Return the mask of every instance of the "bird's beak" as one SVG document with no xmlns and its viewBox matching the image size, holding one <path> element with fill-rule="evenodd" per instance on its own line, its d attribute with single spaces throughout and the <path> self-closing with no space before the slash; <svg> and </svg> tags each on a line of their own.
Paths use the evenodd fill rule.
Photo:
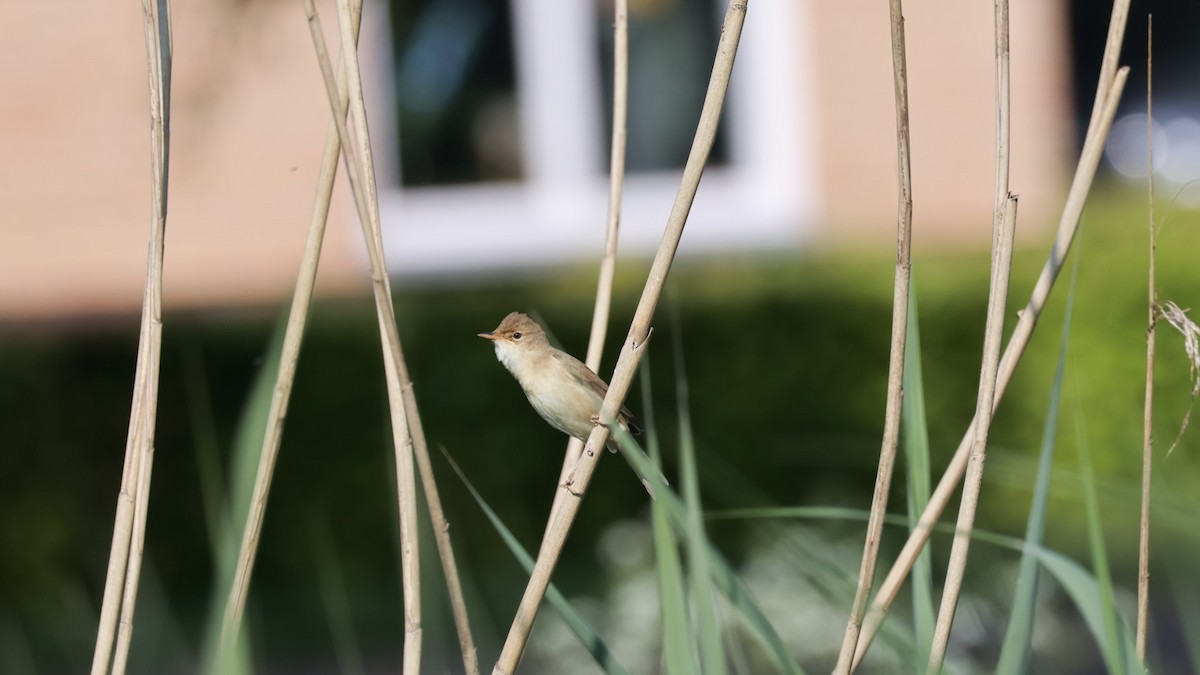
<svg viewBox="0 0 1200 675">
<path fill-rule="evenodd" d="M 491 340 L 496 340 L 500 338 L 492 332 L 477 333 L 478 337 L 479 337 Z"/>
</svg>

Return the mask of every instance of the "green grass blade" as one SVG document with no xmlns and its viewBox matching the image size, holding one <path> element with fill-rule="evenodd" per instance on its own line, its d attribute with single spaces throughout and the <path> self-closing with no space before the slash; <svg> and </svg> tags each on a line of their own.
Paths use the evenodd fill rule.
<svg viewBox="0 0 1200 675">
<path fill-rule="evenodd" d="M 676 540 L 670 525 L 669 515 L 665 506 L 657 500 L 651 502 L 652 528 L 660 602 L 662 638 L 667 675 L 688 675 L 696 671 L 684 590 L 684 574 Z M 647 402 L 643 417 L 647 442 L 651 461 L 661 474 L 661 455 L 651 397 L 652 391 L 649 364 L 649 353 L 640 364 L 640 382 L 643 401 Z"/>
<path fill-rule="evenodd" d="M 790 654 L 785 644 L 743 583 L 720 554 L 710 545 L 709 550 L 710 562 L 710 572 L 714 581 L 728 599 L 731 604 L 740 611 L 752 630 L 764 644 L 783 672 L 789 675 L 803 675 L 803 671 Z"/>
<path fill-rule="evenodd" d="M 662 636 L 666 665 L 666 672 L 671 675 L 687 675 L 696 671 L 683 586 L 684 576 L 682 565 L 670 524 L 669 515 L 665 508 L 655 503 L 652 507 L 652 522 L 662 618 Z"/>
<path fill-rule="evenodd" d="M 1172 556 L 1167 558 L 1169 562 L 1168 576 L 1170 588 L 1175 599 L 1175 607 L 1178 614 L 1181 631 L 1184 637 L 1183 643 L 1187 651 L 1188 661 L 1193 673 L 1200 673 L 1200 604 L 1191 600 L 1200 596 L 1200 586 L 1197 582 L 1195 572 L 1192 565 L 1180 558 Z"/>
<path fill-rule="evenodd" d="M 228 544 L 221 536 L 228 518 L 228 508 L 225 483 L 222 473 L 220 450 L 211 402 L 211 393 L 205 372 L 203 355 L 198 341 L 192 340 L 184 344 L 182 356 L 182 370 L 188 413 L 188 418 L 196 460 L 197 477 L 199 482 L 206 529 L 214 565 L 220 565 L 227 556 L 220 552 L 221 547 Z"/>
<path fill-rule="evenodd" d="M 1051 573 L 1071 598 L 1083 617 L 1099 646 L 1109 672 L 1113 674 L 1140 672 L 1131 630 L 1118 616 L 1112 603 L 1111 583 L 1098 575 L 1091 574 L 1081 565 L 1063 555 L 1043 549 L 1030 548 L 1026 550 L 1035 551 L 1044 569 Z"/>
<path fill-rule="evenodd" d="M 733 673 L 744 674 L 754 673 L 754 669 L 747 651 L 747 646 L 741 639 L 736 631 L 726 631 L 726 653 L 728 657 L 730 669 Z M 729 613 L 728 605 L 719 605 L 717 609 L 721 612 L 723 620 L 727 620 Z"/>
<path fill-rule="evenodd" d="M 546 598 L 551 606 L 560 616 L 603 670 L 610 675 L 629 675 L 628 671 L 617 661 L 616 657 L 595 631 L 572 606 L 552 582 L 547 589 Z M 526 571 L 532 575 L 535 560 L 519 542 L 470 481 L 456 463 L 443 448 L 442 453 L 514 556 Z"/>
<path fill-rule="evenodd" d="M 1105 638 L 1101 643 L 1101 651 L 1108 669 L 1112 675 L 1125 674 L 1141 670 L 1135 663 L 1133 668 L 1129 668 L 1129 658 L 1133 653 L 1120 639 L 1119 632 L 1120 618 L 1117 613 L 1108 560 L 1104 542 L 1102 521 L 1094 474 L 1092 469 L 1084 419 L 1077 397 L 1076 433 L 1079 458 L 1079 469 L 1093 568 L 1098 590 L 1098 599 L 1101 605 L 1100 613 Z"/>
<path fill-rule="evenodd" d="M 782 671 L 788 675 L 803 675 L 804 671 L 794 659 L 782 639 L 745 586 L 719 551 L 708 542 L 707 546 L 709 573 L 716 586 L 742 615 L 751 631 L 761 642 Z M 629 433 L 615 424 L 610 427 L 622 454 L 642 479 L 649 483 L 655 492 L 655 501 L 665 508 L 676 531 L 686 533 L 688 524 L 686 508 L 680 498 L 663 479 L 652 462 Z"/>
<path fill-rule="evenodd" d="M 846 562 L 830 549 L 827 540 L 798 532 L 793 528 L 771 523 L 764 523 L 756 527 L 759 536 L 767 542 L 778 542 L 784 545 L 779 552 L 792 556 L 791 568 L 800 571 L 806 582 L 833 607 L 844 607 L 851 603 L 855 590 L 853 580 L 845 575 Z M 705 466 L 710 467 L 713 474 L 722 478 L 711 486 L 726 502 L 744 504 L 764 501 L 761 489 L 742 474 L 738 467 L 716 454 L 709 452 L 703 456 Z M 906 622 L 889 621 L 881 626 L 879 639 L 905 663 L 910 663 L 919 649 Z M 957 661 L 947 661 L 946 674 L 966 672 Z M 711 520 L 725 513 L 708 510 L 705 515 Z"/>
<path fill-rule="evenodd" d="M 907 501 L 909 529 L 916 529 L 921 514 L 928 503 L 931 492 L 929 444 L 925 406 L 919 323 L 916 294 L 910 285 L 906 344 L 903 380 L 902 419 L 904 447 L 907 466 Z M 928 662 L 928 650 L 933 638 L 935 620 L 930 546 L 926 546 L 919 555 L 911 572 L 915 641 L 916 648 L 913 658 L 913 672 L 920 672 Z"/>
<path fill-rule="evenodd" d="M 1027 545 L 1040 546 L 1044 527 L 1058 423 L 1061 394 L 1071 323 L 1079 260 L 1076 255 L 1067 299 L 1058 360 L 1051 390 L 1041 445 L 1032 501 L 1028 518 L 1025 539 Z M 1040 570 L 1038 560 L 1027 550 L 1022 553 L 1009 621 L 1003 642 L 996 671 L 998 675 L 1014 675 L 1027 672 L 1032 650 L 1033 625 Z"/>
<path fill-rule="evenodd" d="M 339 672 L 343 675 L 365 675 L 362 657 L 355 631 L 344 577 L 333 540 L 328 521 L 324 513 L 310 515 L 308 527 L 317 575 L 317 580 L 332 639 Z"/>
<path fill-rule="evenodd" d="M 20 673 L 27 675 L 37 675 L 38 672 L 29 640 L 19 618 L 11 607 L 5 606 L 0 608 L 0 660 L 7 672 Z M 81 660 L 77 667 L 77 672 L 86 672 L 91 664 Z"/>
<path fill-rule="evenodd" d="M 708 675 L 723 675 L 727 673 L 721 628 L 718 621 L 710 576 L 708 558 L 709 541 L 704 528 L 693 432 L 690 418 L 687 383 L 680 337 L 681 331 L 676 317 L 673 342 L 675 355 L 677 410 L 679 424 L 680 470 L 686 517 L 684 540 L 690 572 L 689 576 L 692 604 L 696 618 L 696 626 L 702 672 Z"/>
<path fill-rule="evenodd" d="M 205 512 L 223 512 L 228 515 L 221 520 L 221 531 L 217 540 L 213 595 L 208 617 L 206 638 L 201 656 L 202 672 L 231 674 L 252 672 L 249 648 L 250 626 L 243 628 L 236 643 L 224 655 L 218 652 L 226 595 L 231 584 L 261 451 L 276 376 L 280 361 L 288 311 L 286 306 L 280 314 L 259 371 L 255 376 L 242 410 L 232 446 L 228 502 L 218 510 L 206 504 Z M 201 494 L 206 498 L 212 498 L 206 493 Z"/>
<path fill-rule="evenodd" d="M 973 529 L 970 536 L 975 540 L 1033 555 L 1046 571 L 1050 573 L 1070 597 L 1083 618 L 1101 650 L 1111 644 L 1123 657 L 1110 672 L 1116 673 L 1131 672 L 1138 668 L 1131 631 L 1125 623 L 1119 620 L 1110 602 L 1105 601 L 1100 577 L 1089 572 L 1080 564 L 1061 554 L 1036 546 L 1028 545 L 1022 540 L 1014 537 Z M 769 507 L 761 508 L 727 510 L 709 514 L 710 519 L 813 519 L 866 521 L 869 515 L 867 510 L 836 507 Z M 885 523 L 896 526 L 907 526 L 907 517 L 897 515 L 885 517 Z M 950 534 L 954 533 L 954 525 L 940 522 L 934 528 L 937 533 Z"/>
</svg>

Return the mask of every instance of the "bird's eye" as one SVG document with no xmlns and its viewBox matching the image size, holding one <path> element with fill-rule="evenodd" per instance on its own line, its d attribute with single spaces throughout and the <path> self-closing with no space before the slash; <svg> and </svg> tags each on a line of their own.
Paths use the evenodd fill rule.
<svg viewBox="0 0 1200 675">
<path fill-rule="evenodd" d="M 519 332 L 514 332 L 512 336 L 514 340 L 518 340 L 522 337 L 522 333 L 518 331 Z"/>
</svg>

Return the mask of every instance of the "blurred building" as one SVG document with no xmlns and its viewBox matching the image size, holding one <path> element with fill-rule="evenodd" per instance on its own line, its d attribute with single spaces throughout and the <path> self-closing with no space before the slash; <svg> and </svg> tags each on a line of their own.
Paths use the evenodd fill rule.
<svg viewBox="0 0 1200 675">
<path fill-rule="evenodd" d="M 598 258 L 606 218 L 612 10 L 609 0 L 367 0 L 362 47 L 390 271 L 397 276 L 489 273 Z M 149 127 L 140 4 L 131 2 L 45 0 L 0 4 L 3 59 L 0 141 L 5 217 L 0 223 L 0 320 L 133 313 L 140 304 L 150 218 Z M 169 308 L 272 303 L 288 297 L 302 250 L 329 116 L 301 4 L 275 0 L 177 0 L 172 4 L 175 54 L 165 292 Z M 887 4 L 865 0 L 754 0 L 749 9 L 726 115 L 684 238 L 682 252 L 794 249 L 829 242 L 892 246 L 895 228 L 895 128 Z M 906 3 L 917 246 L 988 242 L 993 199 L 994 77 L 991 4 L 911 0 Z M 648 254 L 655 248 L 670 208 L 707 82 L 725 4 L 708 0 L 631 0 L 629 166 L 622 222 L 622 255 Z M 1025 232 L 1045 227 L 1062 200 L 1074 147 L 1065 2 L 1032 2 L 1012 6 L 1013 190 L 1021 195 L 1020 223 Z M 322 260 L 319 291 L 333 294 L 368 288 L 361 237 L 345 188 L 339 185 Z M 337 44 L 333 2 L 318 4 L 331 44 Z"/>
</svg>

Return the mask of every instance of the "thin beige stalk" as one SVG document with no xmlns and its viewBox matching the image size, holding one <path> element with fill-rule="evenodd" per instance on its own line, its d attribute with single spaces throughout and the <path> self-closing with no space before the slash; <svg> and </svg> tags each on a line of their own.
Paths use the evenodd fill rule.
<svg viewBox="0 0 1200 675">
<path fill-rule="evenodd" d="M 365 212 L 359 211 L 370 256 L 375 293 L 377 316 L 380 328 L 396 462 L 401 545 L 401 564 L 405 626 L 403 672 L 407 675 L 419 675 L 422 643 L 418 533 L 417 528 L 416 487 L 412 442 L 404 396 L 405 383 L 398 372 L 404 361 L 397 329 L 383 246 L 373 162 L 357 50 L 344 49 L 343 60 L 349 85 L 350 121 L 355 125 L 354 144 L 343 136 L 343 155 L 348 166 L 355 162 L 349 150 L 356 150 L 360 180 L 357 190 L 361 197 L 357 202 L 367 207 Z M 351 0 L 338 0 L 338 22 L 342 44 L 352 43 Z M 326 83 L 332 104 L 337 102 L 327 78 Z"/>
<path fill-rule="evenodd" d="M 450 523 L 442 506 L 418 407 L 402 346 L 395 331 L 395 316 L 392 312 L 391 290 L 384 266 L 383 233 L 379 226 L 378 199 L 374 190 L 373 162 L 370 153 L 370 138 L 364 132 L 359 137 L 359 151 L 367 178 L 354 178 L 351 183 L 367 186 L 368 194 L 364 200 L 359 189 L 354 192 L 372 264 L 372 280 L 379 279 L 375 269 L 383 270 L 383 288 L 386 295 L 386 312 L 380 314 L 380 333 L 385 344 L 384 357 L 385 369 L 390 378 L 394 370 L 409 434 L 410 452 L 414 453 L 433 527 L 433 534 L 450 598 L 450 605 L 462 655 L 464 671 L 469 675 L 479 675 L 479 664 L 467 614 L 467 607 L 450 538 Z M 415 673 L 420 664 L 420 580 L 416 563 L 416 549 L 414 544 L 406 548 L 412 558 L 404 563 L 404 600 L 406 604 L 406 630 L 408 637 L 404 661 L 405 673 Z M 408 502 L 406 495 L 415 495 L 416 487 L 409 452 L 397 453 L 397 483 L 401 491 L 401 520 L 402 540 L 405 518 L 413 528 L 416 522 L 415 501 Z M 332 72 L 315 8 L 305 2 L 324 73 Z M 349 82 L 358 87 L 358 96 L 350 98 L 359 129 L 366 130 L 365 110 L 362 106 L 361 80 Z M 366 201 L 368 217 L 362 217 L 361 201 Z M 370 235 L 366 231 L 367 222 L 372 223 Z M 351 70 L 359 73 L 356 64 Z M 415 543 L 416 531 L 411 532 Z M 392 385 L 389 381 L 389 399 Z M 344 19 L 342 27 L 344 42 Z"/>
<path fill-rule="evenodd" d="M 614 40 L 613 99 L 610 168 L 610 180 L 605 247 L 601 262 L 591 330 L 585 362 L 593 371 L 598 371 L 606 334 L 610 311 L 618 241 L 626 151 L 628 95 L 628 0 L 616 0 L 614 4 Z"/>
<path fill-rule="evenodd" d="M 416 519 L 416 492 L 413 452 L 422 454 L 422 467 L 429 470 L 423 478 L 427 487 L 433 483 L 427 452 L 397 331 L 385 263 L 373 169 L 357 54 L 353 49 L 343 53 L 350 86 L 351 117 L 358 133 L 353 144 L 342 118 L 343 111 L 335 92 L 332 72 L 315 8 L 310 0 L 306 0 L 305 7 L 330 102 L 342 141 L 347 170 L 366 241 L 380 330 L 397 462 L 397 477 L 401 531 L 402 580 L 404 590 L 405 624 L 404 673 L 419 673 L 422 637 Z M 444 568 L 454 572 L 447 575 L 454 609 L 468 672 L 475 658 L 453 558 L 448 538 L 438 544 Z M 427 497 L 439 536 L 447 536 L 448 528 L 434 489 Z M 350 29 L 348 0 L 339 0 L 339 23 L 343 44 L 347 42 Z M 352 147 L 358 151 L 358 161 L 345 150 Z M 411 421 L 418 438 L 415 443 L 409 427 Z"/>
<path fill-rule="evenodd" d="M 384 364 L 389 378 L 394 374 L 403 413 L 399 417 L 409 424 L 404 436 L 411 445 L 401 452 L 397 443 L 397 484 L 400 489 L 402 553 L 407 555 L 403 562 L 404 604 L 407 638 L 404 653 L 404 673 L 420 673 L 421 626 L 419 557 L 416 542 L 416 485 L 413 467 L 414 454 L 433 528 L 433 534 L 445 578 L 464 668 L 468 675 L 479 674 L 479 664 L 467 614 L 467 604 L 450 540 L 450 521 L 446 519 L 433 468 L 408 366 L 398 334 L 383 250 L 383 230 L 379 222 L 379 208 L 370 137 L 367 132 L 366 111 L 356 51 L 346 50 L 346 66 L 350 76 L 350 113 L 359 132 L 356 138 L 363 171 L 360 183 L 365 190 L 368 220 L 359 219 L 370 224 L 370 235 L 363 229 L 368 249 L 372 254 L 372 279 L 379 279 L 385 296 L 384 311 L 379 312 L 380 335 L 388 347 L 384 352 Z M 342 42 L 347 41 L 346 0 L 339 0 Z M 398 439 L 395 409 L 392 413 L 392 428 Z M 316 9 L 311 17 L 316 22 Z M 392 385 L 389 381 L 389 400 Z M 322 59 L 328 61 L 327 53 Z"/>
<path fill-rule="evenodd" d="M 910 170 L 910 150 L 905 34 L 901 0 L 891 0 L 889 4 L 897 132 L 898 190 L 897 236 L 897 258 L 895 267 L 892 330 L 887 395 L 883 436 L 874 494 L 868 524 L 857 588 L 834 675 L 846 675 L 850 672 L 862 625 L 862 621 L 874 580 L 898 444 L 903 393 L 903 372 L 905 355 L 911 271 L 912 190 Z"/>
<path fill-rule="evenodd" d="M 614 4 L 613 87 L 613 100 L 610 167 L 610 184 L 605 245 L 601 261 L 593 316 L 585 363 L 593 372 L 598 372 L 609 320 L 617 249 L 626 151 L 628 95 L 628 0 L 616 0 Z M 583 441 L 570 438 L 560 472 L 559 485 L 563 484 L 578 460 L 583 447 Z M 562 502 L 563 491 L 556 489 L 550 517 L 547 521 L 547 533 Z"/>
<path fill-rule="evenodd" d="M 1059 224 L 1056 239 L 1026 307 L 1018 313 L 1019 319 L 1000 362 L 993 411 L 999 403 L 1025 349 L 1065 260 L 1077 231 L 1082 211 L 1104 148 L 1104 144 L 1128 75 L 1128 67 L 1113 71 L 1103 70 L 1098 88 L 1098 98 Z M 920 519 L 872 601 L 855 654 L 854 668 L 857 668 L 897 594 L 966 470 L 976 426 L 974 418 L 966 431 L 950 463 L 935 489 Z M 1128 11 L 1128 0 L 1118 0 L 1118 6 L 1114 8 L 1114 21 L 1123 26 Z M 1113 64 L 1120 47 L 1121 34 L 1110 31 L 1106 56 L 1113 49 Z"/>
<path fill-rule="evenodd" d="M 965 573 L 972 531 L 981 491 L 987 441 L 994 407 L 1002 340 L 1016 218 L 1017 198 L 1009 192 L 1009 161 L 1011 137 L 1010 115 L 1009 42 L 1009 16 L 1007 0 L 996 0 L 994 5 L 995 25 L 996 94 L 996 172 L 991 277 L 980 380 L 975 417 L 975 432 L 962 495 L 958 524 L 953 542 L 929 659 L 928 672 L 933 675 L 941 672 Z"/>
<path fill-rule="evenodd" d="M 232 646 L 231 640 L 240 629 L 274 469 L 279 452 L 286 413 L 294 383 L 297 364 L 320 257 L 340 152 L 340 143 L 335 124 L 331 121 L 328 130 L 307 237 L 284 336 L 279 365 L 269 410 L 251 499 L 225 614 L 221 649 Z M 339 77 L 338 95 L 344 106 L 348 96 L 345 78 Z M 362 12 L 355 11 L 355 45 Z"/>
<path fill-rule="evenodd" d="M 599 418 L 605 421 L 614 419 L 629 390 L 651 330 L 651 321 L 683 233 L 684 227 L 715 137 L 748 4 L 745 0 L 731 0 L 726 13 L 711 76 L 693 143 L 685 166 L 681 183 L 626 340 L 618 359 L 608 392 L 601 407 Z M 591 479 L 609 434 L 608 426 L 598 424 L 590 436 L 580 459 L 561 488 L 565 492 L 563 504 L 546 537 L 549 543 L 543 546 L 492 675 L 512 675 L 522 655 L 535 619 L 569 531 Z"/>
<path fill-rule="evenodd" d="M 1142 471 L 1142 483 L 1139 532 L 1139 556 L 1137 594 L 1137 613 L 1135 635 L 1136 654 L 1144 668 L 1146 664 L 1145 657 L 1149 602 L 1149 562 L 1150 505 L 1153 436 L 1152 432 L 1154 371 L 1158 307 L 1155 270 L 1156 248 L 1154 209 L 1154 163 L 1153 140 L 1152 88 L 1152 16 L 1148 16 L 1147 32 L 1147 170 L 1149 257 L 1148 270 L 1148 323 L 1146 353 L 1146 372 L 1144 402 Z"/>
<path fill-rule="evenodd" d="M 108 671 L 117 629 L 118 615 L 129 551 L 133 522 L 133 498 L 130 475 L 136 475 L 139 456 L 131 439 L 127 445 L 121 486 L 118 495 L 113 534 L 101 611 L 91 671 L 91 675 L 102 675 Z M 135 388 L 133 405 L 135 418 L 140 413 L 141 399 L 138 388 Z M 131 420 L 130 431 L 134 428 Z"/>
<path fill-rule="evenodd" d="M 109 672 L 110 658 L 114 661 L 114 673 L 122 673 L 127 659 L 142 559 L 156 421 L 162 330 L 162 284 L 169 156 L 169 78 L 172 51 L 169 3 L 163 0 L 160 14 L 150 0 L 142 0 L 142 11 L 147 60 L 151 130 L 152 193 L 151 198 L 152 215 L 138 354 L 121 486 L 118 495 L 111 549 L 91 671 L 93 675 Z"/>
<path fill-rule="evenodd" d="M 996 78 L 996 154 L 994 204 L 994 228 L 999 228 L 1005 216 L 1005 211 L 1011 196 L 1010 192 L 1011 112 L 1009 14 L 1008 0 L 996 0 L 994 5 Z"/>
<path fill-rule="evenodd" d="M 123 675 L 126 670 L 132 636 L 134 612 L 139 585 L 141 564 L 144 556 L 144 535 L 147 516 L 151 470 L 153 462 L 153 445 L 150 444 L 140 462 L 133 522 L 135 536 L 131 540 L 128 568 L 126 574 L 112 670 L 113 675 Z"/>
<path fill-rule="evenodd" d="M 994 408 L 999 402 L 1028 343 L 1053 286 L 1061 270 L 1077 231 L 1079 223 L 1128 74 L 1128 68 L 1117 68 L 1129 7 L 1129 0 L 1116 0 L 1113 7 L 1096 96 L 1081 154 L 1059 223 L 1055 242 L 1024 310 L 1019 313 L 1019 319 L 1001 362 Z M 872 602 L 856 652 L 854 667 L 858 666 L 893 601 L 965 472 L 976 424 L 974 419 L 966 431 L 950 463 L 939 482 L 916 527 L 912 532 Z"/>
<path fill-rule="evenodd" d="M 477 651 L 471 632 L 464 596 L 450 537 L 450 524 L 444 513 L 432 467 L 421 419 L 416 408 L 415 395 L 404 361 L 399 364 L 401 381 L 408 383 L 403 390 L 404 401 L 413 437 L 415 456 L 431 521 L 438 552 L 446 582 L 466 675 L 479 675 Z"/>
<path fill-rule="evenodd" d="M 362 171 L 361 188 L 365 191 L 370 226 L 366 244 L 375 251 L 374 258 L 378 267 L 372 276 L 381 280 L 377 287 L 383 294 L 376 293 L 377 309 L 389 397 L 396 459 L 401 543 L 402 582 L 405 625 L 403 672 L 407 675 L 419 675 L 422 649 L 422 635 L 417 508 L 417 492 L 409 411 L 416 407 L 406 403 L 406 389 L 411 396 L 411 382 L 407 382 L 407 371 L 398 334 L 383 245 L 373 161 L 358 59 L 357 50 L 342 50 L 350 87 L 350 117 L 356 128 L 355 138 Z M 350 42 L 350 0 L 338 0 L 339 24 L 343 44 Z"/>
<path fill-rule="evenodd" d="M 985 342 L 980 384 L 975 418 L 977 422 L 965 480 L 959 515 L 931 650 L 928 672 L 935 675 L 941 671 L 965 572 L 970 540 L 981 490 L 983 470 L 986 458 L 986 444 L 992 416 L 1001 351 L 1002 333 L 1011 263 L 1013 238 L 1015 230 L 1017 198 L 1009 195 L 1001 222 L 996 225 L 993 248 L 992 277 L 985 332 Z"/>
</svg>

